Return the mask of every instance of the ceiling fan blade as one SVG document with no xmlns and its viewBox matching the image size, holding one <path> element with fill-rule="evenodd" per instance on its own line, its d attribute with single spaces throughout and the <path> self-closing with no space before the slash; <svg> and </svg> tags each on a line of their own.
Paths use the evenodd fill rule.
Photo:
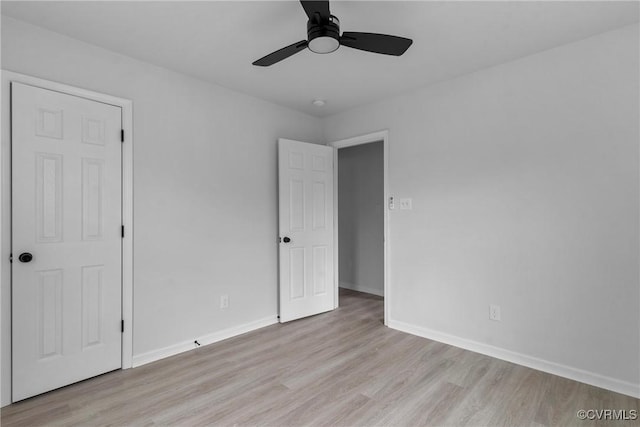
<svg viewBox="0 0 640 427">
<path fill-rule="evenodd" d="M 306 48 L 308 44 L 307 40 L 303 40 L 283 48 L 269 54 L 252 63 L 252 65 L 261 66 L 270 66 L 291 56 Z"/>
<path fill-rule="evenodd" d="M 365 51 L 383 54 L 398 56 L 402 55 L 412 44 L 412 40 L 407 38 L 389 35 L 373 33 L 355 32 L 343 32 L 340 41 L 341 45 Z"/>
<path fill-rule="evenodd" d="M 306 13 L 309 19 L 311 21 L 317 12 L 323 20 L 321 21 L 328 21 L 330 16 L 329 5 L 329 1 L 311 1 L 299 0 Z"/>
</svg>

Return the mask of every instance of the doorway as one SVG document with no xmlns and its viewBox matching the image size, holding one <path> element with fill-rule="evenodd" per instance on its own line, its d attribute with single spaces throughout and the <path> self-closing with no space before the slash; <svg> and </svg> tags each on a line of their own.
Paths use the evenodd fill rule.
<svg viewBox="0 0 640 427">
<path fill-rule="evenodd" d="M 383 159 L 382 141 L 338 149 L 338 222 L 340 231 L 338 244 L 339 250 L 339 287 L 384 297 L 384 241 L 383 228 L 384 224 Z"/>
<path fill-rule="evenodd" d="M 384 324 L 388 322 L 389 295 L 388 270 L 388 182 L 388 131 L 383 131 L 335 142 L 329 145 L 335 147 L 335 198 L 337 207 L 334 212 L 336 228 L 335 280 L 337 288 L 348 289 L 384 297 Z M 337 300 L 339 292 L 335 292 Z"/>
</svg>

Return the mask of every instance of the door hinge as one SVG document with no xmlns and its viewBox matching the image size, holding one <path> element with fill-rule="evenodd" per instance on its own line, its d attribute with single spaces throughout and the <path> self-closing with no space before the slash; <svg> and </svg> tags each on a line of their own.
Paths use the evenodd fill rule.
<svg viewBox="0 0 640 427">
<path fill-rule="evenodd" d="M 125 228 L 123 224 L 121 227 L 121 237 L 124 238 L 125 236 Z"/>
<path fill-rule="evenodd" d="M 13 261 L 13 257 L 12 252 L 9 257 L 9 262 L 12 263 Z"/>
<path fill-rule="evenodd" d="M 124 129 L 121 129 L 121 142 L 124 142 Z"/>
<path fill-rule="evenodd" d="M 121 320 L 121 332 L 124 332 L 124 320 Z"/>
</svg>

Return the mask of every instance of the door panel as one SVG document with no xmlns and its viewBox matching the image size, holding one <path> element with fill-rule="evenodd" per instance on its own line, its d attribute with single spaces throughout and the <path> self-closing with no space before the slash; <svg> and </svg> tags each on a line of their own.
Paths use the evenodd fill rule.
<svg viewBox="0 0 640 427">
<path fill-rule="evenodd" d="M 284 322 L 316 314 L 334 309 L 335 287 L 333 281 L 333 239 L 333 149 L 329 147 L 301 142 L 281 139 L 279 143 L 279 213 L 280 251 L 280 321 Z"/>
<path fill-rule="evenodd" d="M 121 173 L 121 108 L 114 106 L 14 82 L 11 86 L 12 149 L 12 324 L 13 402 L 121 367 Z M 32 253 L 33 259 L 29 262 L 20 262 L 19 255 L 26 252 Z"/>
</svg>

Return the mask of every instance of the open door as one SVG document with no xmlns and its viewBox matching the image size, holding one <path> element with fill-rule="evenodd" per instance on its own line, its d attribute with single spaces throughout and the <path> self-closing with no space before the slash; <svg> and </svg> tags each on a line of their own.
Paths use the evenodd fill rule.
<svg viewBox="0 0 640 427">
<path fill-rule="evenodd" d="M 283 139 L 278 142 L 279 156 L 279 281 L 280 323 L 332 310 L 335 308 L 334 264 L 333 161 L 334 149 L 331 147 Z"/>
</svg>

